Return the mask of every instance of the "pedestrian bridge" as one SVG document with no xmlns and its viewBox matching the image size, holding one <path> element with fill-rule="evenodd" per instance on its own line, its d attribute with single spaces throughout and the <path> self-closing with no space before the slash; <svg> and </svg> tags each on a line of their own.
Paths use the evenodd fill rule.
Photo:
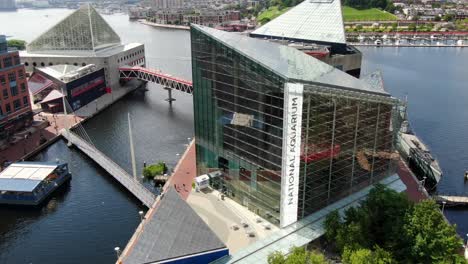
<svg viewBox="0 0 468 264">
<path fill-rule="evenodd" d="M 152 82 L 159 84 L 165 87 L 166 89 L 175 90 L 190 94 L 193 94 L 193 86 L 191 81 L 184 80 L 164 73 L 159 70 L 154 69 L 150 69 L 138 66 L 123 66 L 119 68 L 119 73 L 120 79 L 130 79 L 134 78 L 145 81 Z"/>
<path fill-rule="evenodd" d="M 150 209 L 156 201 L 156 196 L 150 191 L 143 186 L 138 180 L 134 178 L 117 164 L 108 157 L 103 153 L 97 149 L 94 145 L 86 141 L 81 137 L 76 134 L 70 130 L 62 130 L 61 134 L 65 138 L 72 144 L 82 151 L 86 155 L 93 160 L 98 164 L 119 182 L 129 191 L 145 205 Z"/>
</svg>

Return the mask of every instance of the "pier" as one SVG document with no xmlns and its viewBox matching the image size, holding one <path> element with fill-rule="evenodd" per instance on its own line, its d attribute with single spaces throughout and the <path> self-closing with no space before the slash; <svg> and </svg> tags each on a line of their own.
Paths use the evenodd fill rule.
<svg viewBox="0 0 468 264">
<path fill-rule="evenodd" d="M 98 164 L 120 183 L 137 198 L 146 206 L 151 209 L 156 200 L 156 196 L 150 191 L 143 186 L 138 180 L 134 178 L 122 168 L 90 143 L 86 141 L 77 135 L 72 131 L 62 130 L 62 136 L 68 140 L 72 144 L 93 160 Z"/>
<path fill-rule="evenodd" d="M 442 204 L 445 202 L 445 204 L 452 206 L 460 205 L 461 206 L 468 206 L 468 196 L 464 196 L 446 195 L 437 195 L 433 196 L 434 199 L 437 203 Z"/>
</svg>

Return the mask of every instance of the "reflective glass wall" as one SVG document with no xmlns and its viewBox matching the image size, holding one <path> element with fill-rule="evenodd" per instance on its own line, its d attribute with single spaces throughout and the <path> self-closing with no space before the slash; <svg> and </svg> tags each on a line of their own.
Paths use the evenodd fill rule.
<svg viewBox="0 0 468 264">
<path fill-rule="evenodd" d="M 327 90 L 319 87 L 305 85 L 302 131 L 301 179 L 299 193 L 299 218 L 304 217 L 346 196 L 380 180 L 385 177 L 395 173 L 395 168 L 398 157 L 394 150 L 393 140 L 395 136 L 391 121 L 395 108 L 396 99 L 383 96 L 376 96 L 363 93 Z"/>
<path fill-rule="evenodd" d="M 216 188 L 220 189 L 233 199 L 275 224 L 279 224 L 283 114 L 283 92 L 284 80 L 266 68 L 256 63 L 249 58 L 224 45 L 219 41 L 192 27 L 191 33 L 193 78 L 194 90 L 194 108 L 197 161 L 198 175 L 218 170 L 223 171 L 222 180 L 211 184 Z"/>
</svg>

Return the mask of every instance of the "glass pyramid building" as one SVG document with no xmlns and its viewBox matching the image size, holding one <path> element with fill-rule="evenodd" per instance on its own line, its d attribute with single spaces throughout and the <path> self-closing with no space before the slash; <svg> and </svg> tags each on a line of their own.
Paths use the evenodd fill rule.
<svg viewBox="0 0 468 264">
<path fill-rule="evenodd" d="M 119 36 L 115 32 L 90 4 L 85 4 L 47 31 L 31 42 L 27 47 L 28 53 L 45 53 L 52 54 L 57 52 L 61 53 L 69 51 L 87 51 L 94 52 L 111 46 L 120 45 L 121 41 Z"/>
<path fill-rule="evenodd" d="M 252 36 L 263 37 L 272 37 L 283 38 L 291 40 L 305 40 L 329 43 L 334 43 L 345 44 L 346 42 L 344 27 L 341 8 L 340 0 L 305 0 L 285 13 L 252 32 Z"/>
</svg>

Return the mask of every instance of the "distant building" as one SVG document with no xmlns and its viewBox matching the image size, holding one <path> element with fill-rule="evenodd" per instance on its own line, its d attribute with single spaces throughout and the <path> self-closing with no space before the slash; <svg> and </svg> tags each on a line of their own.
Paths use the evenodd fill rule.
<svg viewBox="0 0 468 264">
<path fill-rule="evenodd" d="M 9 51 L 5 35 L 0 35 L 0 96 L 1 100 L 0 115 L 0 140 L 6 139 L 13 135 L 15 132 L 23 129 L 31 124 L 33 115 L 31 108 L 24 65 L 20 61 L 18 51 Z"/>
<path fill-rule="evenodd" d="M 214 10 L 200 10 L 196 12 L 191 11 L 177 10 L 161 10 L 156 12 L 150 20 L 151 21 L 160 24 L 186 25 L 195 24 L 207 26 L 212 27 L 229 24 L 234 21 L 240 21 L 240 12 L 235 10 L 222 10 L 218 11 Z"/>
<path fill-rule="evenodd" d="M 344 30 L 341 5 L 339 0 L 324 1 L 316 0 L 306 0 L 286 12 L 280 16 L 253 31 L 250 35 L 257 38 L 268 39 L 286 45 L 294 47 L 339 69 L 358 78 L 360 77 L 362 56 L 361 52 L 354 47 L 346 43 L 345 28 Z"/>
<path fill-rule="evenodd" d="M 27 51 L 20 51 L 21 61 L 25 64 L 27 72 L 33 72 L 35 67 L 42 67 L 58 65 L 69 65 L 77 67 L 82 67 L 91 64 L 95 65 L 97 69 L 104 69 L 104 74 L 107 87 L 115 88 L 120 87 L 119 80 L 119 67 L 126 65 L 132 66 L 136 65 L 145 66 L 145 54 L 144 45 L 138 43 L 122 44 L 120 38 L 108 24 L 91 5 L 85 4 L 77 10 L 48 30 L 27 45 Z"/>
<path fill-rule="evenodd" d="M 16 8 L 16 1 L 14 0 L 0 0 L 0 10 L 15 10 Z"/>
<path fill-rule="evenodd" d="M 56 100 L 59 96 L 58 92 L 66 97 L 68 102 L 73 110 L 76 110 L 105 94 L 105 93 L 109 91 L 106 87 L 106 81 L 104 73 L 104 69 L 97 69 L 95 65 L 76 66 L 72 65 L 56 65 L 39 68 L 36 68 L 34 73 L 31 79 L 35 80 L 44 78 L 51 81 L 42 81 L 43 87 L 30 92 L 33 94 L 40 94 L 43 96 L 40 92 L 49 90 L 46 87 L 54 87 L 45 97 L 41 99 L 41 107 L 45 110 L 49 110 L 50 100 Z M 55 107 L 55 109 L 63 109 L 61 106 L 59 107 Z M 49 85 L 50 82 L 54 84 Z M 52 97 L 50 94 L 53 92 Z"/>
<path fill-rule="evenodd" d="M 182 0 L 151 0 L 151 5 L 155 10 L 164 9 L 173 9 L 182 8 L 184 3 L 184 1 Z"/>
</svg>

